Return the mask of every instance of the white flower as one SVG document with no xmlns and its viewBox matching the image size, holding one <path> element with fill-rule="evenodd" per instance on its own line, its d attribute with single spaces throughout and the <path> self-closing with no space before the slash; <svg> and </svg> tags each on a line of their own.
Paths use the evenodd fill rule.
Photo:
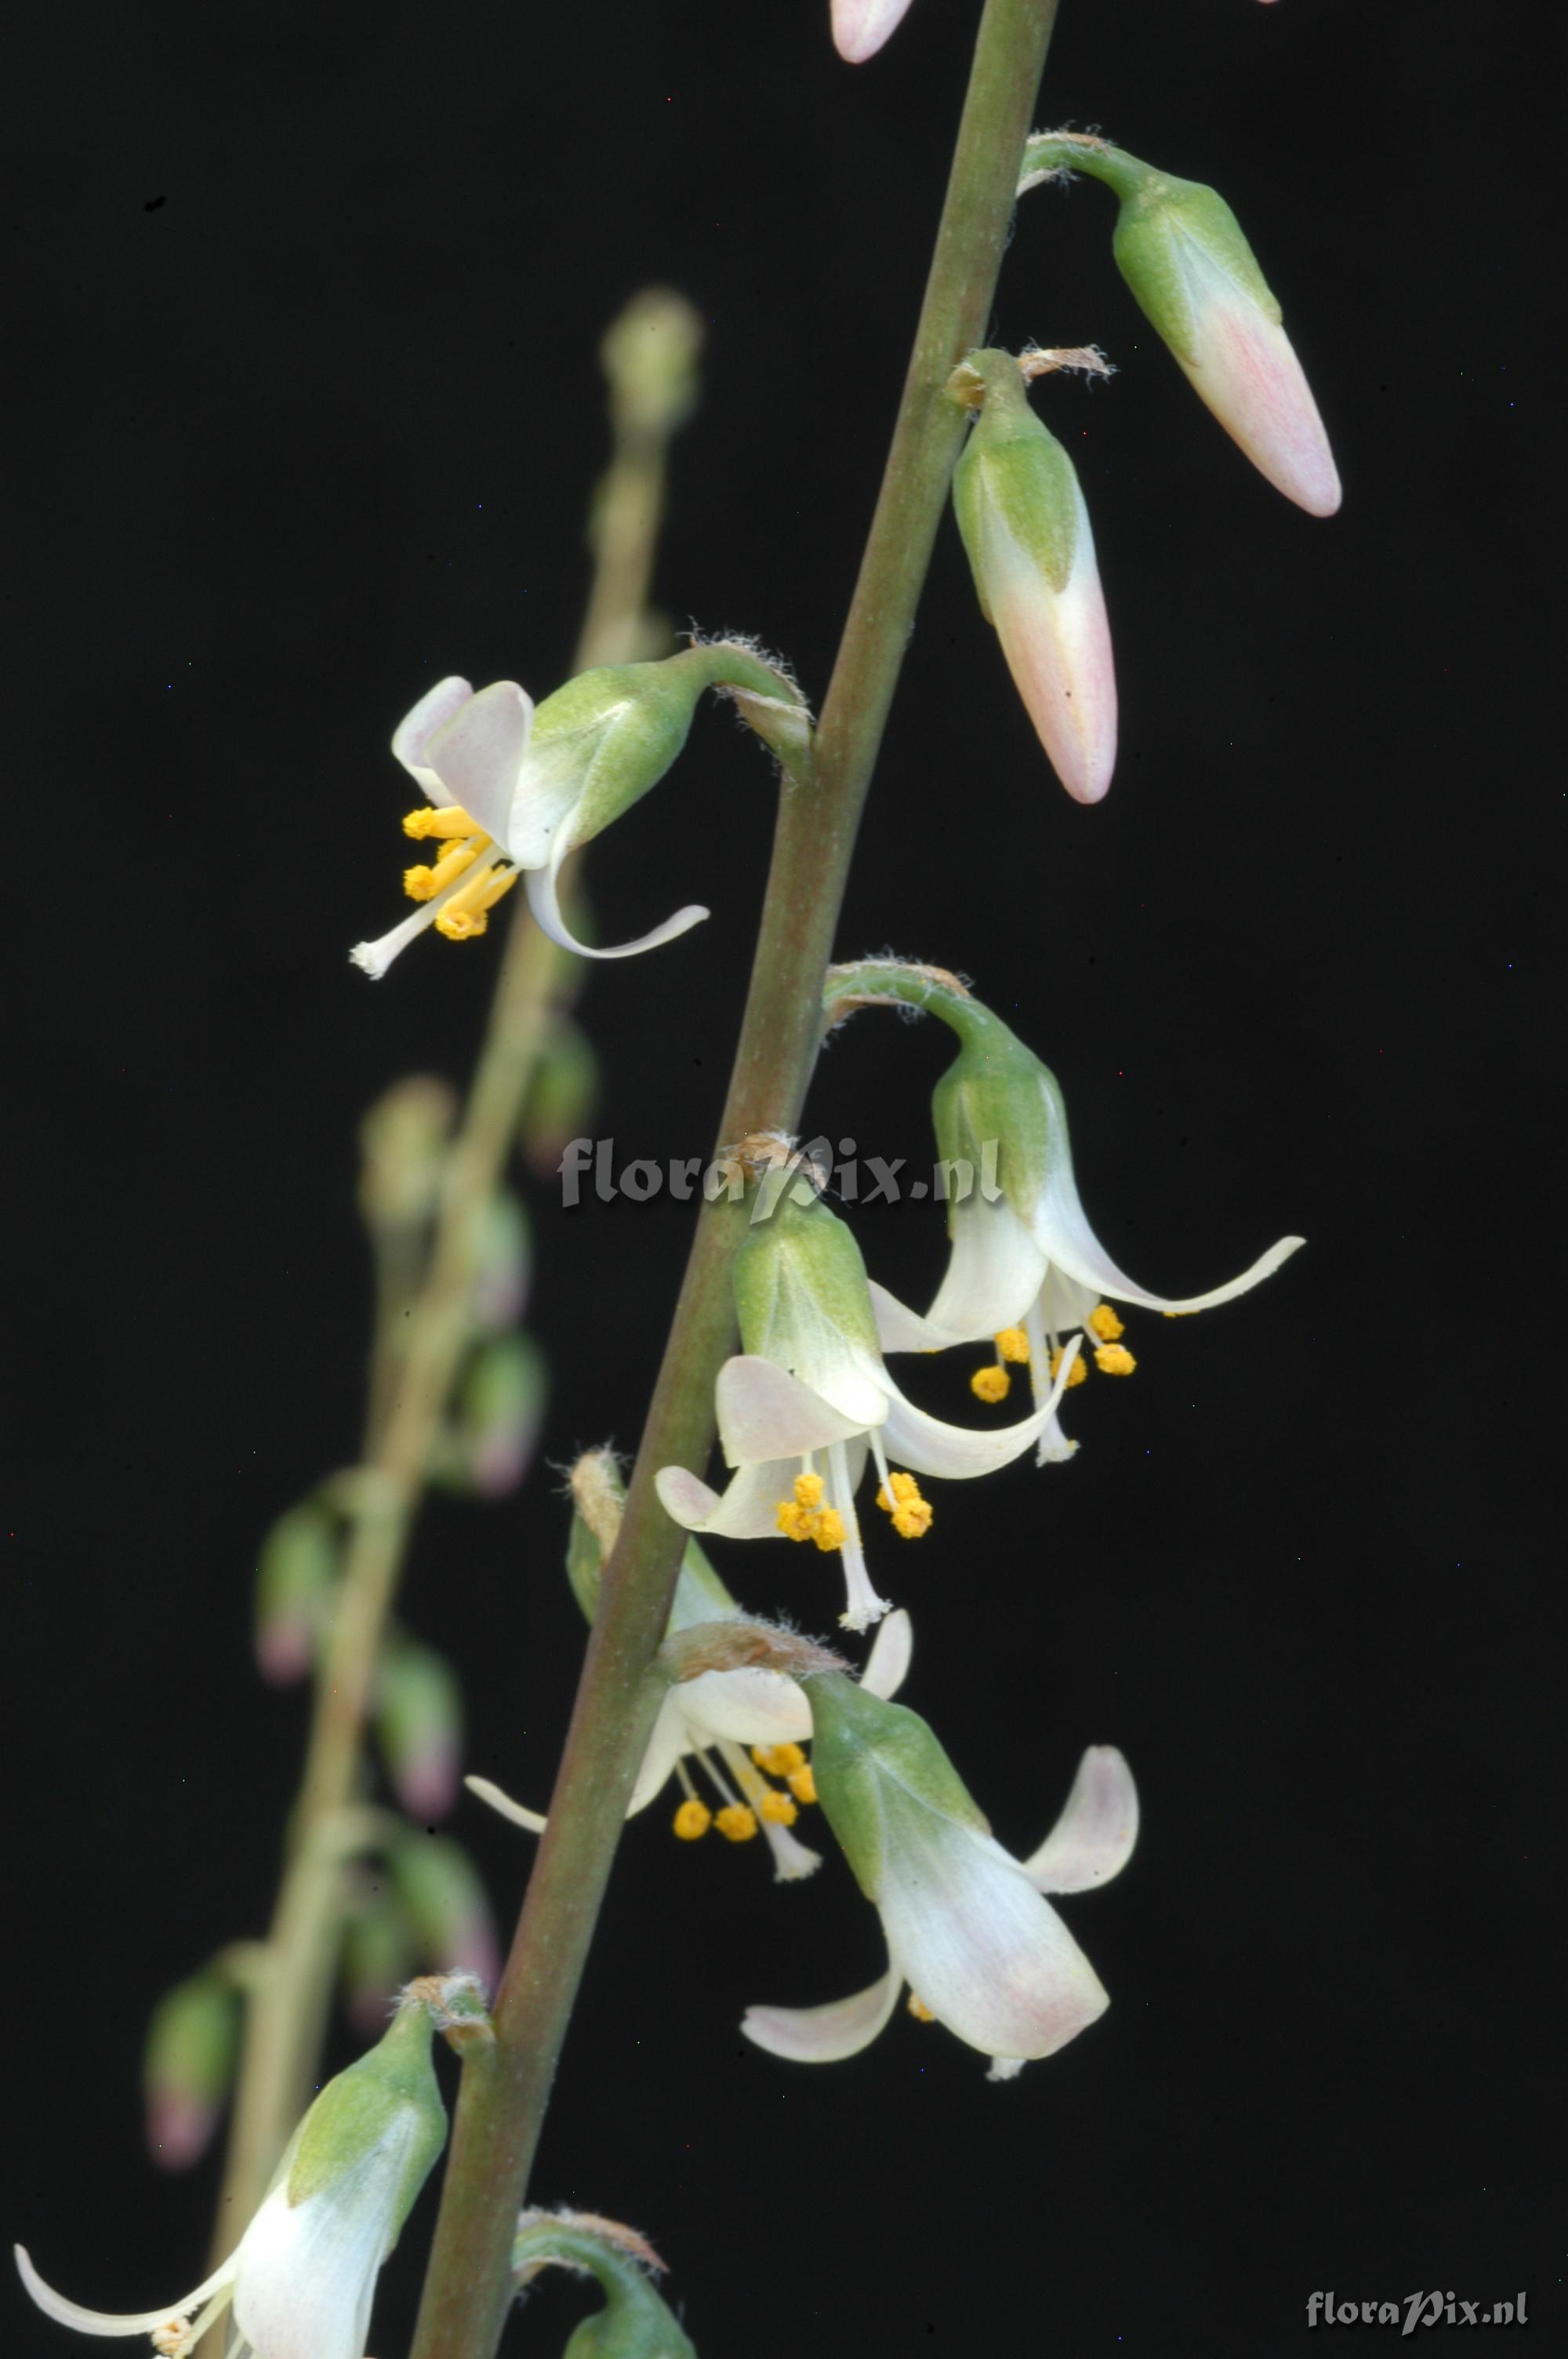
<svg viewBox="0 0 1568 2359">
<path fill-rule="evenodd" d="M 789 2060 L 828 2063 L 857 2053 L 882 2030 L 907 1984 L 913 2015 L 938 2021 L 992 2060 L 991 2079 L 1011 2079 L 1027 2061 L 1053 2054 L 1099 2016 L 1109 2002 L 1098 1976 L 1043 1894 L 1084 1891 L 1110 1880 L 1125 1864 L 1137 1839 L 1138 1799 L 1126 1761 L 1113 1747 L 1089 1748 L 1055 1829 L 1030 1858 L 1020 1863 L 996 1843 L 925 1723 L 900 1707 L 868 1701 L 843 1680 L 810 1680 L 817 1730 L 816 1766 L 824 1808 L 864 1890 L 879 1908 L 889 1952 L 889 1969 L 871 1987 L 841 2001 L 805 2010 L 762 2005 L 747 2011 L 741 2027 L 755 2043 Z"/>
<path fill-rule="evenodd" d="M 377 2275 L 444 2144 L 447 2120 L 430 2060 L 431 2031 L 449 1995 L 473 1988 L 470 1977 L 451 1976 L 411 1984 L 383 2041 L 324 2087 L 289 2143 L 271 2187 L 230 2259 L 191 2292 L 151 2311 L 115 2315 L 89 2310 L 58 2294 L 41 2278 L 23 2247 L 16 2247 L 16 2267 L 34 2302 L 59 2322 L 96 2337 L 148 2336 L 163 2359 L 185 2359 L 213 2321 L 232 2304 L 235 2336 L 226 2359 L 362 2359 Z"/>
<path fill-rule="evenodd" d="M 911 0 L 831 0 L 831 16 L 834 44 L 842 59 L 852 63 L 865 62 L 885 44 L 906 13 Z"/>
<path fill-rule="evenodd" d="M 773 1208 L 750 1225 L 735 1262 L 736 1298 L 744 1351 L 723 1364 L 715 1388 L 719 1434 L 726 1463 L 738 1470 L 721 1497 L 687 1469 L 659 1469 L 655 1484 L 665 1510 L 686 1529 L 732 1538 L 784 1537 L 840 1553 L 847 1580 L 846 1627 L 861 1630 L 888 1610 L 868 1572 L 852 1497 L 870 1454 L 879 1475 L 878 1503 L 902 1538 L 918 1538 L 933 1520 L 914 1475 L 963 1480 L 998 1471 L 1040 1440 L 1070 1374 L 1070 1355 L 1032 1418 L 988 1433 L 946 1424 L 910 1404 L 891 1377 L 882 1360 L 863 1261 L 848 1228 L 786 1168 L 764 1178 Z"/>
</svg>

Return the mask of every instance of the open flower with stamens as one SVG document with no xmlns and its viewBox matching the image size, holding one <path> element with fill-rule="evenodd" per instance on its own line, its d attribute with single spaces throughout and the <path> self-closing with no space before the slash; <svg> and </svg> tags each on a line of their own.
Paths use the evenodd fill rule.
<svg viewBox="0 0 1568 2359">
<path fill-rule="evenodd" d="M 118 2315 L 86 2309 L 47 2286 L 20 2245 L 15 2249 L 18 2270 L 34 2302 L 59 2322 L 100 2338 L 146 2335 L 162 2359 L 186 2359 L 212 2322 L 232 2305 L 233 2331 L 226 2359 L 362 2359 L 377 2276 L 446 2140 L 446 2115 L 430 2058 L 432 2030 L 482 2017 L 482 1995 L 470 1976 L 450 1975 L 416 1981 L 405 1991 L 393 2023 L 376 2048 L 326 2084 L 290 2140 L 270 2189 L 230 2258 L 190 2293 L 154 2310 Z"/>
<path fill-rule="evenodd" d="M 421 908 L 385 936 L 352 949 L 352 962 L 379 977 L 406 945 L 430 925 L 452 940 L 470 939 L 485 930 L 489 911 L 523 874 L 533 916 L 554 941 L 587 958 L 622 958 L 660 946 L 707 918 L 707 908 L 691 904 L 634 940 L 610 949 L 590 948 L 571 934 L 558 903 L 562 863 L 660 782 L 686 743 L 698 699 L 710 687 L 731 698 L 744 719 L 787 763 L 807 757 L 810 716 L 788 676 L 737 641 L 699 643 L 663 661 L 596 668 L 569 681 L 537 708 L 515 681 L 499 681 L 479 691 L 454 675 L 434 686 L 398 726 L 391 750 L 430 799 L 403 821 L 406 834 L 428 842 L 439 857 L 406 870 L 404 888 Z"/>
<path fill-rule="evenodd" d="M 1063 1814 L 1038 1851 L 1021 1863 L 999 1845 L 925 1721 L 831 1672 L 806 1679 L 816 1732 L 816 1764 L 821 1804 L 863 1890 L 880 1911 L 889 1952 L 889 1969 L 872 1986 L 843 2001 L 803 2010 L 763 2005 L 749 2009 L 741 2027 L 755 2043 L 791 2061 L 830 2062 L 856 2054 L 883 2029 L 907 1984 L 910 2010 L 921 2021 L 937 2020 L 991 2060 L 991 2079 L 1011 2079 L 1025 2061 L 1052 2055 L 1099 2016 L 1109 2002 L 1092 1968 L 1044 1895 L 1079 1892 L 1107 1882 L 1123 1867 L 1136 1842 L 1139 1806 L 1130 1773 L 1119 1751 L 1101 1745 L 1086 1752 Z"/>
<path fill-rule="evenodd" d="M 1070 795 L 1084 804 L 1099 800 L 1111 782 L 1117 743 L 1117 694 L 1110 637 L 1090 524 L 1076 471 L 1066 451 L 1032 410 L 1019 364 L 1004 350 L 969 353 L 949 388 L 967 400 L 979 399 L 979 415 L 953 477 L 954 506 L 984 614 L 996 629 L 1011 677 L 1054 768 Z"/>
<path fill-rule="evenodd" d="M 902 1538 L 919 1538 L 932 1519 L 914 1476 L 967 1479 L 998 1471 L 1039 1440 L 1070 1375 L 1071 1351 L 1033 1417 L 989 1433 L 947 1425 L 908 1402 L 885 1368 L 864 1264 L 849 1230 L 816 1196 L 798 1168 L 786 1163 L 763 1171 L 751 1223 L 735 1258 L 735 1292 L 743 1351 L 723 1364 L 716 1387 L 717 1420 L 725 1462 L 737 1472 L 721 1496 L 687 1469 L 665 1467 L 655 1481 L 665 1511 L 687 1530 L 740 1538 L 783 1537 L 840 1555 L 846 1578 L 845 1627 L 862 1630 L 889 1609 L 869 1578 L 853 1495 L 870 1455 L 879 1477 L 876 1502 Z"/>
<path fill-rule="evenodd" d="M 801 1810 L 817 1799 L 805 1748 L 812 1735 L 812 1712 L 797 1680 L 757 1663 L 707 1672 L 671 1684 L 664 1697 L 630 1799 L 628 1817 L 645 1810 L 675 1778 L 683 1796 L 671 1822 L 676 1836 L 689 1843 L 712 1831 L 737 1844 L 762 1836 L 773 1857 L 775 1881 L 799 1880 L 816 1871 L 821 1858 L 793 1832 Z M 578 1506 L 567 1565 L 576 1595 L 591 1621 L 602 1563 L 613 1541 L 623 1490 L 611 1453 L 593 1451 L 574 1466 L 571 1482 Z M 694 1539 L 684 1554 L 666 1634 L 722 1625 L 738 1615 L 736 1602 Z M 906 1675 L 913 1643 L 908 1616 L 899 1612 L 881 1625 L 862 1676 L 874 1692 L 892 1697 Z M 546 1819 L 513 1799 L 489 1778 L 469 1777 L 469 1789 L 512 1822 L 539 1834 Z M 705 1799 L 688 1762 L 708 1791 Z"/>
<path fill-rule="evenodd" d="M 831 0 L 831 17 L 834 44 L 840 56 L 849 63 L 865 62 L 884 45 L 907 12 L 911 0 Z"/>
<path fill-rule="evenodd" d="M 1283 329 L 1281 310 L 1228 203 L 1212 188 L 1162 172 L 1093 134 L 1045 133 L 1032 138 L 1025 150 L 1020 190 L 1078 171 L 1107 183 L 1120 200 L 1112 248 L 1119 266 L 1136 299 L 1202 400 L 1267 480 L 1311 515 L 1328 517 L 1342 504 L 1339 478 L 1323 422 L 1298 358 Z"/>
<path fill-rule="evenodd" d="M 1073 1172 L 1065 1105 L 1055 1078 L 998 1016 L 959 985 L 932 982 L 932 971 L 875 960 L 830 972 L 826 1006 L 895 1001 L 925 1008 L 950 1025 L 961 1042 L 960 1054 L 937 1083 L 932 1102 L 938 1152 L 949 1180 L 950 1263 L 930 1310 L 921 1318 L 876 1284 L 871 1288 L 881 1348 L 887 1352 L 944 1350 L 964 1340 L 993 1339 L 998 1358 L 973 1381 L 979 1397 L 1000 1401 L 1010 1389 L 1010 1364 L 1027 1364 L 1036 1408 L 1046 1412 L 1037 1453 L 1040 1463 L 1065 1458 L 1077 1446 L 1064 1436 L 1054 1412 L 1062 1392 L 1093 1364 L 1102 1375 L 1130 1375 L 1136 1364 L 1111 1300 L 1175 1316 L 1212 1308 L 1246 1292 L 1279 1267 L 1305 1240 L 1283 1237 L 1234 1279 L 1190 1298 L 1164 1298 L 1127 1277 L 1095 1235 L 1083 1211 Z"/>
</svg>

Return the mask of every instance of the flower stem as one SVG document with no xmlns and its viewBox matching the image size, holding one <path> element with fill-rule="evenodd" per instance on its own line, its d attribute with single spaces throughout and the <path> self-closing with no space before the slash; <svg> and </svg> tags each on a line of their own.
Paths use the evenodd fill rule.
<svg viewBox="0 0 1568 2359">
<path fill-rule="evenodd" d="M 465 2076 L 412 2359 L 492 2359 L 505 2318 L 514 2228 L 634 1776 L 657 1702 L 647 1672 L 665 1630 L 685 1538 L 657 1505 L 652 1478 L 663 1464 L 701 1467 L 711 1442 L 714 1380 L 733 1333 L 730 1266 L 738 1232 L 715 1205 L 701 1212 L 591 1635 L 548 1816 L 495 2007 L 496 2046 Z M 817 732 L 815 777 L 783 792 L 756 953 L 719 1143 L 796 1125 L 817 1046 L 823 982 L 863 804 L 966 423 L 943 389 L 962 354 L 984 340 L 1056 0 L 987 0 L 908 376 L 853 601 Z"/>
<path fill-rule="evenodd" d="M 365 1457 L 353 1487 L 341 1588 L 325 1657 L 319 1669 L 306 1758 L 271 1928 L 254 1960 L 224 2178 L 213 2236 L 216 2258 L 225 2258 L 260 2200 L 284 2146 L 312 2095 L 340 1946 L 345 1861 L 364 1843 L 364 1815 L 356 1807 L 375 1671 L 436 1431 L 461 1360 L 484 1218 L 501 1177 L 570 962 L 538 928 L 521 901 L 510 928 L 478 1061 L 450 1158 L 428 1264 L 396 1329 L 396 1357 L 388 1354 L 384 1301 L 373 1359 Z M 690 409 L 700 328 L 679 298 L 656 293 L 637 299 L 605 341 L 616 438 L 610 468 L 595 496 L 595 578 L 575 662 L 577 671 L 647 650 L 646 592 L 663 511 L 665 446 Z"/>
</svg>

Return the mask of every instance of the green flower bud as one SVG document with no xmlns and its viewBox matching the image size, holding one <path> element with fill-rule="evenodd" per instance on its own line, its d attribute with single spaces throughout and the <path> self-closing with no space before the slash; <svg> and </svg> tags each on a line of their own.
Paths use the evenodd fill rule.
<svg viewBox="0 0 1568 2359">
<path fill-rule="evenodd" d="M 426 1821 L 446 1816 L 457 1799 L 463 1734 L 462 1694 L 457 1674 L 446 1658 L 431 1647 L 400 1634 L 389 1642 L 377 1673 L 374 1711 L 377 1739 L 390 1779 L 404 1808 L 417 1821 Z"/>
<path fill-rule="evenodd" d="M 562 1019 L 555 1027 L 545 1049 L 529 1092 L 522 1125 L 523 1151 L 532 1169 L 543 1179 L 556 1176 L 566 1142 L 585 1133 L 599 1099 L 600 1077 L 597 1055 L 585 1031 L 571 1019 Z"/>
<path fill-rule="evenodd" d="M 154 2159 L 164 2169 L 178 2171 L 193 2164 L 206 2148 L 232 2085 L 237 2055 L 241 2009 L 240 1995 L 217 1973 L 208 1969 L 175 1985 L 159 2002 L 149 2023 L 144 2064 L 147 2144 Z"/>
<path fill-rule="evenodd" d="M 562 2359 L 697 2359 L 696 2349 L 653 2284 L 650 2273 L 664 2267 L 645 2239 L 635 2231 L 598 2215 L 569 2212 L 550 2215 L 528 2210 L 521 2215 L 513 2252 L 513 2280 L 521 2288 L 545 2267 L 555 2266 L 594 2279 L 605 2297 L 604 2308 L 578 2326 L 568 2343 Z"/>
<path fill-rule="evenodd" d="M 411 1833 L 389 1845 L 386 1855 L 398 1901 L 406 1914 L 418 1953 L 427 1961 L 460 1968 L 492 1989 L 499 1975 L 500 1959 L 493 1922 L 484 1887 L 466 1851 L 451 1838 Z"/>
<path fill-rule="evenodd" d="M 361 1123 L 362 1167 L 359 1195 L 361 1212 L 372 1231 L 418 1226 L 433 1215 L 444 1168 L 446 1149 L 457 1109 L 456 1095 L 445 1082 L 430 1076 L 411 1076 L 394 1085 L 370 1109 Z"/>
<path fill-rule="evenodd" d="M 263 1543 L 256 1576 L 254 1639 L 258 1664 L 264 1677 L 276 1685 L 289 1684 L 309 1670 L 319 1640 L 330 1617 L 338 1574 L 338 1544 L 336 1521 L 319 1506 L 308 1502 L 287 1512 L 272 1527 Z"/>
</svg>

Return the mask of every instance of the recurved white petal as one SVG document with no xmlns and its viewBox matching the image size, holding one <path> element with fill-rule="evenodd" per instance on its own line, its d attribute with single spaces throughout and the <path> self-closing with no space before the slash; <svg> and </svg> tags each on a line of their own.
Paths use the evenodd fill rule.
<svg viewBox="0 0 1568 2359">
<path fill-rule="evenodd" d="M 562 835 L 546 867 L 525 872 L 525 888 L 531 911 L 545 934 L 561 948 L 589 960 L 616 960 L 640 954 L 675 939 L 708 917 L 707 907 L 687 905 L 643 936 L 611 948 L 585 945 L 571 933 L 561 912 L 558 898 L 558 873 L 568 847 Z"/>
<path fill-rule="evenodd" d="M 728 1739 L 745 1746 L 808 1742 L 812 1732 L 811 1710 L 803 1689 L 788 1676 L 761 1667 L 746 1666 L 732 1670 L 707 1672 L 672 1690 L 696 1739 Z"/>
<path fill-rule="evenodd" d="M 137 2313 L 114 2314 L 88 2309 L 63 2297 L 41 2278 L 26 2249 L 18 2245 L 13 2250 L 19 2275 L 34 2303 L 55 2321 L 78 2332 L 100 2337 L 125 2337 L 149 2334 L 178 2317 L 188 2317 L 211 2297 L 232 2281 L 238 2264 L 237 2253 L 193 2291 L 163 2307 Z"/>
<path fill-rule="evenodd" d="M 869 2045 L 888 2023 L 903 1986 L 903 1975 L 891 1963 L 888 1973 L 868 1989 L 838 2002 L 804 2010 L 764 2006 L 748 2008 L 741 2028 L 755 2044 L 785 2060 L 812 2063 L 832 2062 L 852 2056 Z"/>
<path fill-rule="evenodd" d="M 686 1470 L 675 1466 L 659 1470 L 655 1477 L 655 1489 L 665 1512 L 685 1529 L 739 1538 L 779 1537 L 775 1511 L 778 1501 L 791 1497 L 791 1484 L 799 1462 L 767 1462 L 740 1469 L 721 1495 Z"/>
<path fill-rule="evenodd" d="M 421 786 L 432 803 L 445 808 L 455 799 L 426 758 L 429 740 L 474 695 L 470 682 L 458 676 L 448 676 L 429 690 L 403 720 L 392 738 L 393 755 Z"/>
<path fill-rule="evenodd" d="M 1091 1966 L 1060 1919 L 999 1845 L 987 1837 L 926 1812 L 901 1813 L 890 1834 L 880 1908 L 892 1954 L 924 2003 L 963 2040 L 991 2057 L 1039 2059 L 1056 2051 L 1104 2011 L 1108 2000 Z"/>
<path fill-rule="evenodd" d="M 785 1459 L 799 1459 L 838 1441 L 847 1441 L 881 1420 L 874 1415 L 858 1418 L 841 1413 L 806 1386 L 773 1363 L 757 1355 L 737 1354 L 724 1364 L 716 1384 L 716 1408 L 719 1436 L 727 1462 L 733 1466 Z M 874 1411 L 876 1400 L 869 1398 L 864 1406 Z"/>
<path fill-rule="evenodd" d="M 889 1461 L 938 1479 L 968 1479 L 997 1472 L 1036 1443 L 1061 1401 L 1080 1340 L 1076 1337 L 1066 1345 L 1052 1388 L 1030 1418 L 1006 1427 L 987 1431 L 951 1426 L 918 1409 L 893 1388 L 882 1437 Z"/>
<path fill-rule="evenodd" d="M 960 1343 L 982 1340 L 1020 1322 L 1039 1291 L 1046 1268 L 1045 1256 L 1005 1196 L 990 1202 L 978 1197 L 955 1208 L 948 1264 L 936 1297 L 923 1318 L 872 1279 L 870 1289 L 882 1351 L 934 1353 Z"/>
<path fill-rule="evenodd" d="M 546 1823 L 545 1815 L 532 1810 L 514 1799 L 492 1780 L 477 1775 L 468 1775 L 463 1781 L 467 1788 L 503 1818 L 535 1834 L 542 1834 Z"/>
<path fill-rule="evenodd" d="M 1139 1801 L 1131 1773 L 1122 1754 L 1113 1746 L 1093 1746 L 1085 1752 L 1066 1802 L 1054 1827 L 1034 1854 L 1020 1864 L 1025 1876 L 1043 1893 L 1069 1893 L 1093 1888 L 1118 1875 L 1132 1854 L 1139 1829 Z"/>
<path fill-rule="evenodd" d="M 423 758 L 447 790 L 444 799 L 461 805 L 498 843 L 506 842 L 514 788 L 532 724 L 535 705 L 517 682 L 499 681 L 467 698 L 426 740 Z"/>
<path fill-rule="evenodd" d="M 288 2203 L 287 2178 L 272 2190 L 248 2226 L 237 2256 L 233 2317 L 242 2335 L 264 2359 L 362 2359 L 376 2276 L 395 2235 L 395 2212 L 402 2183 L 422 2130 L 417 2112 L 410 2105 L 390 2122 L 360 2160 L 295 2204 Z"/>
<path fill-rule="evenodd" d="M 859 1682 L 866 1691 L 889 1701 L 898 1692 L 908 1674 L 913 1650 L 913 1625 L 907 1610 L 896 1609 L 881 1622 Z"/>
</svg>

